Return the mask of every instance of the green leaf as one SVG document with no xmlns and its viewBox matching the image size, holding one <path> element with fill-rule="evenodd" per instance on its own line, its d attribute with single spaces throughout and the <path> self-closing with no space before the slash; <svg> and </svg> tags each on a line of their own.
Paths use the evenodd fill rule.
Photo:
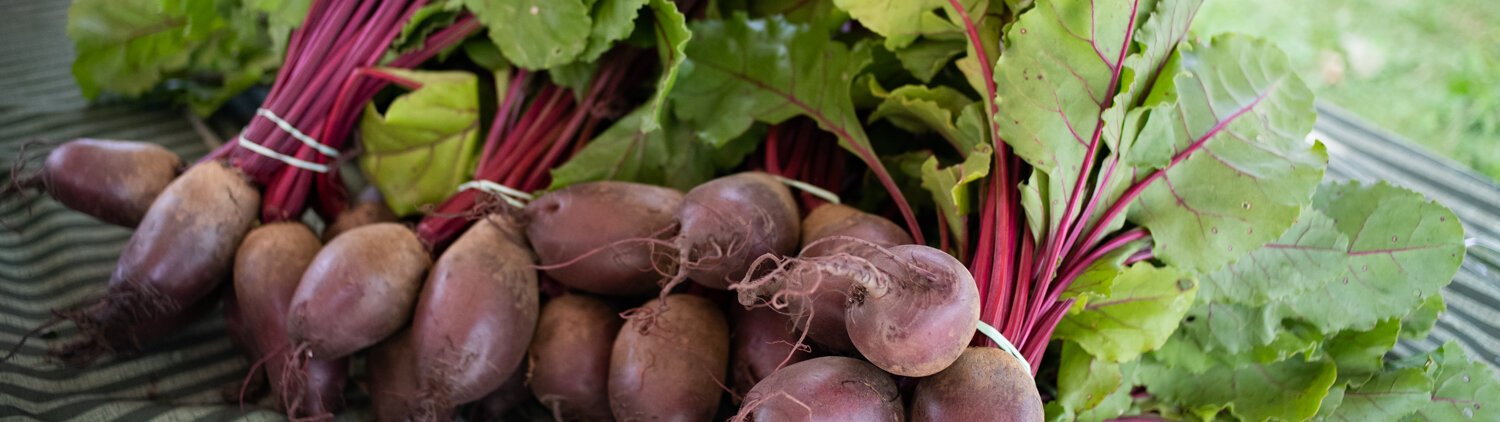
<svg viewBox="0 0 1500 422">
<path fill-rule="evenodd" d="M 962 15 L 968 15 L 975 26 L 973 31 L 978 37 L 978 43 L 988 64 L 993 64 L 1001 57 L 1000 50 L 1003 30 L 1013 23 L 1014 15 L 1021 9 L 1008 0 L 1005 5 L 1009 13 L 1002 13 L 999 1 L 989 0 L 960 0 L 959 4 L 965 9 L 962 14 L 950 4 L 943 5 L 945 13 L 954 26 L 963 31 L 964 47 L 965 55 L 957 60 L 955 64 L 970 85 L 976 92 L 987 93 L 986 81 L 994 81 L 998 74 L 986 75 L 982 70 L 979 51 L 975 47 L 975 43 L 968 31 L 968 23 L 963 21 Z M 990 106 L 994 99 L 984 95 L 986 108 Z"/>
<path fill-rule="evenodd" d="M 267 19 L 272 27 L 293 28 L 301 26 L 308 12 L 313 0 L 248 0 L 248 5 L 253 9 L 267 14 Z"/>
<path fill-rule="evenodd" d="M 1327 354 L 1337 363 L 1340 379 L 1352 381 L 1356 386 L 1384 368 L 1384 356 L 1394 348 L 1401 328 L 1400 321 L 1395 318 L 1379 322 L 1373 329 L 1362 331 L 1347 330 L 1330 337 L 1327 343 Z"/>
<path fill-rule="evenodd" d="M 1056 328 L 1054 337 L 1075 341 L 1091 355 L 1110 362 L 1123 362 L 1135 359 L 1141 354 L 1159 348 L 1176 329 L 1184 314 L 1192 304 L 1198 288 L 1191 275 L 1172 268 L 1156 268 L 1147 263 L 1139 263 L 1128 268 L 1115 279 L 1108 297 L 1090 302 L 1080 309 L 1071 310 Z"/>
<path fill-rule="evenodd" d="M 1333 220 L 1338 230 L 1350 238 L 1344 271 L 1336 280 L 1322 284 L 1318 289 L 1291 297 L 1287 304 L 1295 315 L 1317 325 L 1329 333 L 1345 329 L 1368 329 L 1381 320 L 1402 317 L 1425 302 L 1452 279 L 1464 257 L 1463 228 L 1452 211 L 1413 192 L 1383 183 L 1367 186 L 1351 182 L 1326 186 L 1318 191 L 1314 206 Z"/>
<path fill-rule="evenodd" d="M 409 19 L 403 27 L 397 38 L 393 41 L 387 54 L 393 57 L 395 53 L 416 50 L 424 46 L 428 36 L 454 23 L 461 14 L 462 10 L 454 4 L 440 1 L 428 4 L 418 9 Z"/>
<path fill-rule="evenodd" d="M 233 96 L 258 83 L 280 64 L 281 46 L 271 47 L 271 40 L 261 13 L 232 0 L 179 1 L 136 0 L 115 1 L 82 0 L 71 3 L 66 32 L 73 41 L 76 52 L 72 72 L 84 96 L 91 99 L 105 91 L 132 97 L 147 95 L 160 96 L 191 106 L 198 114 L 207 115 Z"/>
<path fill-rule="evenodd" d="M 598 62 L 572 62 L 551 68 L 548 72 L 548 77 L 552 83 L 567 88 L 580 97 L 586 94 L 588 87 L 600 65 Z"/>
<path fill-rule="evenodd" d="M 1097 422 L 1113 420 L 1131 411 L 1136 401 L 1132 395 L 1136 383 L 1139 364 L 1135 362 L 1120 364 L 1104 363 L 1094 358 L 1086 364 L 1078 361 L 1062 362 L 1060 369 L 1064 371 L 1070 371 L 1066 368 L 1082 365 L 1086 368 L 1098 368 L 1102 373 L 1082 373 L 1076 369 L 1072 370 L 1072 377 L 1084 376 L 1083 385 L 1093 389 L 1084 396 L 1105 394 L 1101 397 L 1089 398 L 1089 402 L 1094 403 L 1086 409 L 1079 409 L 1065 405 L 1061 397 L 1046 404 L 1047 421 Z M 1059 394 L 1068 394 L 1067 391 L 1081 392 L 1085 391 L 1075 388 L 1065 388 L 1061 385 L 1063 374 L 1059 373 Z M 1106 391 L 1101 388 L 1112 381 L 1115 387 Z M 1069 404 L 1077 400 L 1069 399 Z"/>
<path fill-rule="evenodd" d="M 978 104 L 962 93 L 946 86 L 929 87 L 921 85 L 906 85 L 890 91 L 877 108 L 867 118 L 871 123 L 884 119 L 907 131 L 915 133 L 937 132 L 956 150 L 962 152 L 974 150 L 977 145 L 985 142 L 985 128 L 981 126 L 960 128 L 956 119 L 969 106 Z"/>
<path fill-rule="evenodd" d="M 778 17 L 752 21 L 740 12 L 730 19 L 698 21 L 692 25 L 693 40 L 687 46 L 687 61 L 682 66 L 680 78 L 672 94 L 674 115 L 700 128 L 699 137 L 716 146 L 743 133 L 755 119 L 773 125 L 800 114 L 812 118 L 823 130 L 834 134 L 842 147 L 858 156 L 871 170 L 906 216 L 908 226 L 915 226 L 915 221 L 902 194 L 874 150 L 853 107 L 850 91 L 852 80 L 871 59 L 869 48 L 850 49 L 824 32 L 789 23 Z"/>
<path fill-rule="evenodd" d="M 930 156 L 921 165 L 921 186 L 930 193 L 938 209 L 944 216 L 955 244 L 960 245 L 961 250 L 969 244 L 968 237 L 967 215 L 975 211 L 973 183 L 989 174 L 993 151 L 989 144 L 974 144 L 962 163 L 940 168 L 936 157 Z M 960 256 L 967 256 L 961 252 Z"/>
<path fill-rule="evenodd" d="M 1405 364 L 1422 369 L 1433 381 L 1434 387 L 1427 400 L 1409 420 L 1434 421 L 1479 420 L 1486 421 L 1500 420 L 1500 384 L 1491 368 L 1483 363 L 1471 361 L 1457 344 L 1450 341 L 1428 355 L 1412 357 Z"/>
<path fill-rule="evenodd" d="M 1071 192 L 1082 170 L 1081 166 L 1088 149 L 1102 128 L 1101 113 L 1108 108 L 1123 72 L 1124 45 L 1134 21 L 1133 1 L 1084 2 L 1044 1 L 1023 16 L 1006 32 L 1007 50 L 1000 56 L 994 72 L 998 101 L 998 133 L 1017 155 L 1050 177 L 1053 192 Z M 1063 211 L 1054 209 L 1052 227 L 1056 227 Z"/>
<path fill-rule="evenodd" d="M 934 10 L 946 5 L 946 0 L 834 0 L 835 5 L 848 13 L 865 27 L 885 38 L 885 44 L 888 49 L 895 50 L 909 45 L 920 36 L 947 34 L 951 37 L 960 34 L 960 29 L 937 15 Z"/>
<path fill-rule="evenodd" d="M 1177 406 L 1201 419 L 1210 420 L 1227 407 L 1233 415 L 1243 420 L 1305 420 L 1314 416 L 1336 378 L 1335 364 L 1324 361 L 1287 360 L 1265 365 L 1250 365 L 1235 369 L 1215 365 L 1199 375 L 1157 364 L 1141 364 L 1139 379 L 1153 396 L 1164 402 Z"/>
<path fill-rule="evenodd" d="M 1168 65 L 1179 45 L 1186 39 L 1193 17 L 1202 4 L 1204 0 L 1159 0 L 1154 5 L 1142 4 L 1147 7 L 1154 6 L 1150 15 L 1141 27 L 1133 41 L 1141 47 L 1125 59 L 1126 74 L 1121 82 L 1126 86 L 1115 100 L 1120 106 L 1109 108 L 1103 117 L 1107 125 L 1104 139 L 1111 149 L 1118 151 L 1128 150 L 1129 143 L 1134 138 L 1125 133 L 1134 125 L 1126 123 L 1126 115 L 1129 108 L 1154 105 L 1144 101 L 1153 84 L 1159 82 L 1169 84 L 1178 67 Z M 1124 139 L 1128 144 L 1122 147 L 1118 144 Z"/>
<path fill-rule="evenodd" d="M 461 47 L 466 55 L 476 64 L 483 68 L 491 71 L 505 69 L 511 67 L 510 63 L 506 60 L 498 48 L 493 42 L 486 38 L 472 38 L 462 43 Z"/>
<path fill-rule="evenodd" d="M 1420 306 L 1412 311 L 1402 318 L 1400 337 L 1404 339 L 1419 339 L 1427 337 L 1442 312 L 1447 309 L 1442 295 L 1432 295 Z"/>
<path fill-rule="evenodd" d="M 1128 218 L 1150 230 L 1156 242 L 1155 257 L 1190 270 L 1211 271 L 1275 239 L 1294 223 L 1322 177 L 1327 155 L 1320 143 L 1310 146 L 1302 137 L 1310 131 L 1314 116 L 1311 93 L 1292 72 L 1283 53 L 1266 43 L 1242 37 L 1220 36 L 1210 41 L 1185 44 L 1177 51 L 1182 57 L 1182 72 L 1175 75 L 1175 103 L 1154 108 L 1131 152 L 1132 164 L 1165 169 L 1165 175 L 1151 183 L 1134 203 Z"/>
<path fill-rule="evenodd" d="M 1433 381 L 1419 368 L 1408 368 L 1379 374 L 1358 388 L 1345 390 L 1339 405 L 1323 420 L 1340 421 L 1394 421 L 1414 413 L 1423 405 L 1429 402 L 1429 395 L 1433 388 Z"/>
<path fill-rule="evenodd" d="M 478 77 L 470 73 L 458 71 L 431 72 L 384 68 L 380 71 L 420 83 L 421 87 L 395 99 L 382 116 L 372 104 L 366 107 L 360 126 L 365 151 L 360 160 L 361 168 L 386 199 L 388 205 L 399 215 L 410 215 L 419 211 L 420 207 L 438 203 L 456 191 L 457 186 L 470 179 L 479 151 Z"/>
<path fill-rule="evenodd" d="M 1061 201 L 1065 198 L 1056 198 L 1048 187 L 1055 186 L 1050 183 L 1050 178 L 1045 172 L 1033 171 L 1027 180 L 1019 185 L 1021 205 L 1025 215 L 1028 226 L 1037 244 L 1043 244 L 1043 240 L 1049 235 L 1052 229 L 1050 224 L 1055 218 L 1050 211 L 1055 210 L 1060 213 L 1062 209 Z"/>
<path fill-rule="evenodd" d="M 916 40 L 910 45 L 893 51 L 905 69 L 918 79 L 925 83 L 930 82 L 936 74 L 944 68 L 956 57 L 964 53 L 967 43 L 960 41 L 951 41 L 929 40 Z"/>
<path fill-rule="evenodd" d="M 562 165 L 552 170 L 552 186 L 548 189 L 557 189 L 579 183 L 602 180 L 614 180 L 629 181 L 673 187 L 684 191 L 711 179 L 721 170 L 737 166 L 745 156 L 754 150 L 763 134 L 753 131 L 720 147 L 711 146 L 697 140 L 693 127 L 673 123 L 662 129 L 648 132 L 641 129 L 640 125 L 647 121 L 651 112 L 648 106 L 642 106 L 613 125 L 587 144 L 579 153 Z"/>
<path fill-rule="evenodd" d="M 851 80 L 871 59 L 867 50 L 851 50 L 824 34 L 774 17 L 763 20 L 753 20 L 739 14 L 721 21 L 699 21 L 692 24 L 693 40 L 687 44 L 687 61 L 681 69 L 678 84 L 672 95 L 676 117 L 701 125 L 704 141 L 720 144 L 739 135 L 755 121 L 775 124 L 798 115 L 813 117 L 825 129 L 840 135 L 841 143 L 852 142 L 868 146 L 868 141 L 850 102 L 848 93 Z"/>
<path fill-rule="evenodd" d="M 837 8 L 832 0 L 717 0 L 709 3 L 706 15 L 711 19 L 721 19 L 731 15 L 736 11 L 748 12 L 749 16 L 756 18 L 762 18 L 778 15 L 792 23 L 805 24 L 828 30 L 836 28 L 849 20 L 848 14 Z"/>
<path fill-rule="evenodd" d="M 587 46 L 577 60 L 589 62 L 596 60 L 613 46 L 615 42 L 624 39 L 629 36 L 634 29 L 639 10 L 652 0 L 594 0 L 592 18 L 592 28 L 589 34 Z"/>
<path fill-rule="evenodd" d="M 1087 306 L 1091 301 L 1105 299 L 1110 296 L 1115 280 L 1126 270 L 1125 261 L 1136 252 L 1140 250 L 1147 244 L 1147 240 L 1138 240 L 1115 250 L 1101 257 L 1083 271 L 1064 291 L 1060 297 L 1077 299 L 1073 307 L 1080 308 Z"/>
<path fill-rule="evenodd" d="M 1315 210 L 1302 212 L 1298 221 L 1277 240 L 1202 278 L 1201 298 L 1215 302 L 1231 302 L 1255 306 L 1263 306 L 1317 287 L 1335 278 L 1344 271 L 1348 237 L 1336 230 L 1333 220 Z"/>
<path fill-rule="evenodd" d="M 1182 325 L 1183 335 L 1181 340 L 1190 342 L 1205 352 L 1226 353 L 1233 355 L 1248 355 L 1257 347 L 1272 343 L 1281 332 L 1282 328 L 1279 315 L 1275 315 L 1272 308 L 1252 307 L 1235 303 L 1224 303 L 1204 302 L 1195 305 L 1187 314 Z M 1249 359 L 1229 359 L 1219 354 L 1220 362 L 1244 363 Z"/>
<path fill-rule="evenodd" d="M 158 0 L 81 0 L 71 3 L 66 33 L 74 42 L 77 52 L 72 70 L 85 98 L 95 98 L 103 89 L 128 95 L 141 94 L 160 82 L 162 73 L 181 69 L 187 65 L 190 43 L 182 29 L 186 24 L 185 16 L 168 16 Z"/>
<path fill-rule="evenodd" d="M 1123 376 L 1119 364 L 1096 359 L 1073 342 L 1063 342 L 1060 366 L 1057 383 L 1058 393 L 1057 402 L 1074 414 L 1095 408 L 1110 395 L 1120 388 L 1123 383 Z"/>
<path fill-rule="evenodd" d="M 657 82 L 655 92 L 648 104 L 652 111 L 641 125 L 641 130 L 654 131 L 667 119 L 666 106 L 667 99 L 674 88 L 681 66 L 687 60 L 686 49 L 692 35 L 687 26 L 684 15 L 677 10 L 675 3 L 669 0 L 651 0 L 650 4 L 656 44 L 662 70 Z"/>
<path fill-rule="evenodd" d="M 1347 387 L 1336 382 L 1334 386 L 1330 388 L 1329 392 L 1324 398 L 1317 413 L 1312 420 L 1317 421 L 1324 421 L 1328 420 L 1342 403 L 1346 389 Z"/>
<path fill-rule="evenodd" d="M 460 0 L 469 11 L 489 29 L 489 36 L 511 62 L 518 66 L 530 69 L 545 69 L 575 61 L 587 48 L 592 30 L 592 21 L 589 8 L 580 0 Z"/>
</svg>

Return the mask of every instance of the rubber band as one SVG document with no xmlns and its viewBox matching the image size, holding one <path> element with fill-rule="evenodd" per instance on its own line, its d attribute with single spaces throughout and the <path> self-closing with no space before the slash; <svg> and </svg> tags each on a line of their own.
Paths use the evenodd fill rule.
<svg viewBox="0 0 1500 422">
<path fill-rule="evenodd" d="M 328 173 L 329 169 L 327 165 L 307 161 L 283 154 L 258 144 L 241 135 L 240 135 L 237 142 L 240 146 L 258 154 L 280 161 L 288 165 L 310 171 L 321 173 Z"/>
<path fill-rule="evenodd" d="M 264 117 L 301 142 L 326 156 L 337 159 L 340 155 L 337 150 L 324 144 L 302 132 L 288 122 L 282 119 L 269 109 L 264 108 L 260 108 L 255 112 L 259 116 Z"/>
<path fill-rule="evenodd" d="M 1030 364 L 1010 341 L 996 329 L 992 326 L 980 320 L 977 326 L 977 330 L 995 342 L 1000 349 L 1010 354 L 1021 362 L 1022 366 L 1029 376 L 1031 376 Z"/>
<path fill-rule="evenodd" d="M 534 196 L 529 193 L 522 191 L 494 182 L 486 180 L 473 180 L 462 184 L 457 187 L 460 192 L 471 189 L 477 189 L 499 197 L 511 205 L 518 208 L 524 208 L 526 203 L 534 199 Z"/>
<path fill-rule="evenodd" d="M 837 194 L 808 183 L 777 175 L 771 175 L 782 183 L 820 198 L 833 204 L 842 204 Z"/>
</svg>

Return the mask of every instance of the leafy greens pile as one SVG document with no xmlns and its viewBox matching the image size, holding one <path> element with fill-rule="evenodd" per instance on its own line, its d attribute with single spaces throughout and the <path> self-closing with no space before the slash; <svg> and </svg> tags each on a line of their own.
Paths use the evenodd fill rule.
<svg viewBox="0 0 1500 422">
<path fill-rule="evenodd" d="M 1455 343 L 1403 360 L 1386 359 L 1397 340 L 1424 337 L 1445 307 L 1439 289 L 1449 282 L 1464 257 L 1463 228 L 1448 209 L 1390 184 L 1323 183 L 1327 157 L 1322 144 L 1305 140 L 1315 118 L 1311 93 L 1272 44 L 1245 36 L 1194 37 L 1188 29 L 1203 0 L 786 0 L 752 1 L 582 0 L 457 0 L 432 2 L 396 43 L 417 45 L 426 28 L 469 12 L 489 28 L 430 69 L 399 72 L 409 91 L 365 111 L 363 167 L 399 212 L 414 213 L 446 197 L 473 172 L 487 89 L 514 68 L 546 72 L 551 81 L 581 92 L 615 47 L 653 49 L 659 58 L 656 79 L 630 82 L 649 92 L 647 101 L 617 118 L 550 175 L 552 188 L 607 178 L 688 188 L 736 167 L 763 142 L 767 126 L 803 118 L 815 124 L 868 167 L 867 180 L 844 194 L 900 217 L 920 243 L 925 236 L 971 265 L 983 298 L 982 318 L 1019 348 L 1038 374 L 1052 420 L 1101 420 L 1127 415 L 1209 420 L 1452 420 L 1500 418 L 1500 385 L 1489 367 L 1471 361 Z M 138 95 L 163 86 L 203 114 L 274 72 L 280 50 L 264 48 L 297 22 L 295 0 L 217 1 L 132 0 L 123 3 L 81 0 L 73 5 L 69 30 L 80 50 L 73 70 L 85 92 Z"/>
</svg>

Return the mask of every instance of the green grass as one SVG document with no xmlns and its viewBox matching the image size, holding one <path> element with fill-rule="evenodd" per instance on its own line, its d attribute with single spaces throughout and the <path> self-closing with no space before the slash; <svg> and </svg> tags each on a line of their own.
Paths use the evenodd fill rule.
<svg viewBox="0 0 1500 422">
<path fill-rule="evenodd" d="M 1316 91 L 1320 99 L 1338 105 L 1386 129 L 1402 135 L 1431 150 L 1500 181 L 1500 0 L 1208 0 L 1197 17 L 1194 28 L 1201 33 L 1238 32 L 1270 38 L 1285 50 L 1305 81 Z"/>
</svg>

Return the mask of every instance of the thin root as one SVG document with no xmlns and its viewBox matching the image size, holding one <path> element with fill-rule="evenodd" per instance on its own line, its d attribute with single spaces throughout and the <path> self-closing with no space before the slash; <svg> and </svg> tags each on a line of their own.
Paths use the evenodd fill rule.
<svg viewBox="0 0 1500 422">
<path fill-rule="evenodd" d="M 0 362 L 6 362 L 15 355 L 18 351 L 29 339 L 43 330 L 66 319 L 63 316 L 53 311 L 53 316 L 47 321 L 41 324 L 25 334 L 21 338 L 9 351 L 3 358 L 0 358 Z"/>
</svg>

